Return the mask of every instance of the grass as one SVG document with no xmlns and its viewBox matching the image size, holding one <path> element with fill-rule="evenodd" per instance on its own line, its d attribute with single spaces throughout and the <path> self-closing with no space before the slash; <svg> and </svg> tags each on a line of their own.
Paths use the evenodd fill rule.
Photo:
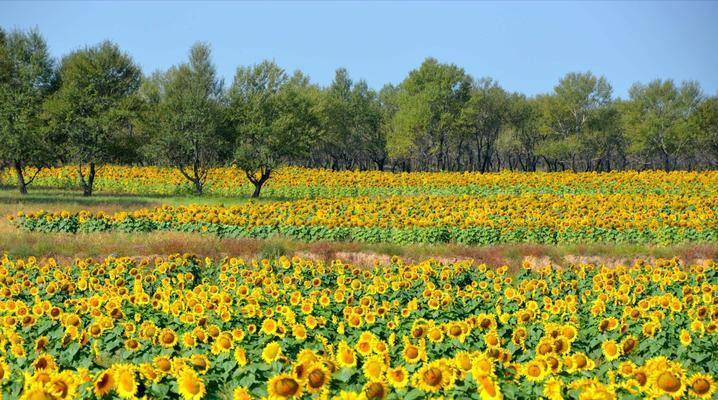
<svg viewBox="0 0 718 400">
<path fill-rule="evenodd" d="M 394 255 L 414 260 L 420 260 L 433 257 L 441 260 L 472 259 L 492 265 L 519 265 L 526 256 L 562 264 L 568 260 L 598 258 L 616 260 L 629 260 L 637 258 L 670 258 L 676 256 L 687 261 L 711 258 L 718 259 L 718 244 L 660 246 L 621 244 L 540 245 L 526 244 L 479 247 L 451 244 L 431 244 L 400 245 L 387 243 L 379 244 L 368 244 L 348 242 L 302 242 L 283 238 L 257 239 L 243 239 L 221 238 L 211 235 L 170 232 L 135 233 L 107 232 L 88 234 L 41 233 L 20 231 L 10 224 L 4 216 L 17 214 L 18 211 L 57 210 L 77 211 L 82 210 L 113 212 L 156 207 L 163 204 L 182 205 L 198 203 L 233 205 L 248 201 L 249 197 L 187 196 L 142 196 L 99 193 L 91 197 L 84 197 L 79 192 L 32 188 L 30 194 L 22 196 L 14 190 L 0 189 L 0 251 L 15 257 L 44 256 L 68 259 L 114 255 L 149 256 L 179 253 L 193 253 L 203 256 L 217 257 L 228 256 L 273 258 L 283 255 L 298 255 L 326 260 L 340 258 L 359 263 L 370 263 L 374 260 L 384 260 Z M 278 200 L 273 198 L 264 198 L 259 201 Z"/>
</svg>

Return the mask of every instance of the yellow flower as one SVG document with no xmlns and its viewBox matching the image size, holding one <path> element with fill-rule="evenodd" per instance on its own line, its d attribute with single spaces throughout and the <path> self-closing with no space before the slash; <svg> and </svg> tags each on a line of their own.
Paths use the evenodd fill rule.
<svg viewBox="0 0 718 400">
<path fill-rule="evenodd" d="M 701 399 L 712 399 L 717 390 L 712 375 L 703 374 L 699 373 L 692 376 L 688 379 L 687 385 L 689 389 L 690 394 Z"/>
<path fill-rule="evenodd" d="M 93 384 L 93 392 L 96 397 L 102 397 L 106 395 L 114 389 L 116 382 L 114 377 L 114 373 L 110 370 L 106 370 L 98 374 Z"/>
<path fill-rule="evenodd" d="M 556 378 L 549 378 L 545 383 L 543 389 L 543 395 L 549 400 L 563 400 L 562 389 L 562 381 Z"/>
<path fill-rule="evenodd" d="M 447 389 L 453 386 L 455 377 L 452 370 L 446 363 L 437 360 L 424 365 L 415 372 L 412 377 L 412 384 L 416 387 L 423 391 L 432 393 L 443 389 Z"/>
<path fill-rule="evenodd" d="M 542 381 L 547 374 L 546 368 L 542 361 L 538 360 L 532 360 L 523 365 L 522 372 L 523 376 L 530 381 Z"/>
<path fill-rule="evenodd" d="M 270 397 L 281 399 L 288 399 L 294 397 L 300 397 L 302 393 L 302 384 L 289 374 L 283 373 L 278 375 L 277 375 L 270 378 L 267 384 L 267 391 Z"/>
<path fill-rule="evenodd" d="M 367 400 L 385 399 L 389 393 L 387 385 L 382 381 L 369 381 L 362 387 L 362 393 Z M 345 398 L 351 398 L 350 396 Z M 361 398 L 360 396 L 355 398 Z"/>
<path fill-rule="evenodd" d="M 246 389 L 243 387 L 239 386 L 234 389 L 232 399 L 235 400 L 252 400 L 253 398 L 250 392 Z"/>
<path fill-rule="evenodd" d="M 176 333 L 172 329 L 166 328 L 160 331 L 157 339 L 162 347 L 171 348 L 175 346 L 178 340 Z"/>
<path fill-rule="evenodd" d="M 690 334 L 687 329 L 682 329 L 679 336 L 680 342 L 683 346 L 689 346 L 692 342 L 692 338 Z"/>
<path fill-rule="evenodd" d="M 367 380 L 379 380 L 383 379 L 383 375 L 386 369 L 386 365 L 383 359 L 379 356 L 375 355 L 370 357 L 363 362 L 362 370 Z"/>
<path fill-rule="evenodd" d="M 601 347 L 604 357 L 609 361 L 617 359 L 621 354 L 621 349 L 616 341 L 612 340 L 607 340 L 602 343 Z"/>
<path fill-rule="evenodd" d="M 113 367 L 113 372 L 115 385 L 115 389 L 118 395 L 123 398 L 134 398 L 137 392 L 137 382 L 135 378 L 135 367 L 130 364 L 115 364 Z"/>
<path fill-rule="evenodd" d="M 319 392 L 323 390 L 328 386 L 330 379 L 331 375 L 329 371 L 323 364 L 319 363 L 315 363 L 307 368 L 306 375 L 306 387 L 308 392 L 312 393 Z"/>
<path fill-rule="evenodd" d="M 407 386 L 408 382 L 408 378 L 409 374 L 406 368 L 402 366 L 397 367 L 388 369 L 386 373 L 387 381 L 393 388 L 397 389 L 401 389 Z"/>
<path fill-rule="evenodd" d="M 343 340 L 339 345 L 336 355 L 336 360 L 339 367 L 344 368 L 350 368 L 356 366 L 357 360 L 356 355 L 352 349 Z"/>
<path fill-rule="evenodd" d="M 206 391 L 204 382 L 202 381 L 194 370 L 187 368 L 179 373 L 177 379 L 178 393 L 186 400 L 199 400 L 205 395 Z"/>
<path fill-rule="evenodd" d="M 266 363 L 270 363 L 278 360 L 282 354 L 282 349 L 279 343 L 275 342 L 269 342 L 264 348 L 261 354 L 262 360 Z"/>
</svg>

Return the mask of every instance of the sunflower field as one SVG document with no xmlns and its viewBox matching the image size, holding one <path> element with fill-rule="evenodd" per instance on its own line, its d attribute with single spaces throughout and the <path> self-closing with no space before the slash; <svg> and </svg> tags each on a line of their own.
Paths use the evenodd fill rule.
<svg viewBox="0 0 718 400">
<path fill-rule="evenodd" d="M 488 245 L 504 243 L 539 243 L 543 244 L 608 242 L 669 244 L 691 242 L 718 242 L 718 196 L 651 194 L 640 196 L 625 194 L 599 195 L 565 195 L 524 193 L 520 195 L 348 197 L 305 199 L 289 201 L 250 202 L 231 207 L 207 205 L 169 206 L 111 214 L 83 211 L 72 213 L 68 211 L 21 213 L 9 217 L 17 226 L 28 231 L 51 232 L 77 232 L 122 231 L 126 232 L 173 231 L 211 233 L 226 237 L 265 238 L 276 235 L 307 241 L 320 240 L 405 243 L 459 243 L 473 245 Z"/>
<path fill-rule="evenodd" d="M 277 198 L 292 199 L 316 197 L 435 195 L 514 195 L 527 193 L 564 195 L 581 194 L 624 194 L 639 195 L 659 194 L 692 195 L 710 197 L 718 196 L 718 171 L 687 172 L 683 171 L 633 171 L 598 173 L 552 172 L 512 172 L 506 171 L 495 173 L 463 172 L 422 172 L 400 173 L 385 171 L 336 171 L 295 167 L 285 167 L 275 171 L 262 190 L 264 196 Z M 98 168 L 95 184 L 97 192 L 145 195 L 166 195 L 191 194 L 195 190 L 176 168 L 149 166 L 123 166 L 105 165 Z M 244 173 L 233 167 L 222 167 L 210 169 L 205 187 L 205 193 L 217 196 L 247 196 L 252 193 L 252 188 Z M 77 190 L 79 185 L 77 168 L 72 166 L 41 169 L 32 186 L 54 189 Z M 11 170 L 0 170 L 0 185 L 15 186 L 17 178 Z M 28 175 L 35 175 L 35 171 L 28 171 Z"/>
<path fill-rule="evenodd" d="M 466 262 L 443 264 L 432 260 L 410 265 L 395 257 L 388 265 L 352 266 L 337 260 L 328 263 L 299 258 L 249 261 L 235 258 L 203 259 L 188 254 L 144 259 L 116 257 L 58 262 L 51 258 L 0 259 L 0 393 L 6 399 L 138 398 L 229 399 L 311 399 L 413 399 L 428 398 L 495 399 L 505 398 L 652 399 L 715 399 L 718 358 L 718 267 L 712 260 L 688 266 L 675 259 L 611 266 L 581 264 L 563 268 L 526 263 L 517 271 Z"/>
</svg>

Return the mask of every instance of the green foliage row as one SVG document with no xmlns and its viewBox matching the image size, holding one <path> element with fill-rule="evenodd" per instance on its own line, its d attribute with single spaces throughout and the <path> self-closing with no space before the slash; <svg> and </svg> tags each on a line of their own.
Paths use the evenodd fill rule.
<svg viewBox="0 0 718 400">
<path fill-rule="evenodd" d="M 600 228 L 567 228 L 561 231 L 544 228 L 531 229 L 527 228 L 502 229 L 483 227 L 474 227 L 465 229 L 452 227 L 410 228 L 376 228 L 270 225 L 258 226 L 241 226 L 195 222 L 196 223 L 156 222 L 149 219 L 129 217 L 119 222 L 100 218 L 90 218 L 81 223 L 77 216 L 70 216 L 51 219 L 20 217 L 15 221 L 18 227 L 30 231 L 43 232 L 86 233 L 112 231 L 134 232 L 170 231 L 214 234 L 222 237 L 263 239 L 275 236 L 280 236 L 305 241 L 348 241 L 368 243 L 395 243 L 399 244 L 422 243 L 456 243 L 472 245 L 490 245 L 510 243 L 563 244 L 594 243 L 604 243 L 659 244 L 663 245 L 702 242 L 718 242 L 718 229 L 706 229 L 702 230 L 676 227 L 663 227 L 656 229 L 627 229 L 623 230 Z"/>
</svg>

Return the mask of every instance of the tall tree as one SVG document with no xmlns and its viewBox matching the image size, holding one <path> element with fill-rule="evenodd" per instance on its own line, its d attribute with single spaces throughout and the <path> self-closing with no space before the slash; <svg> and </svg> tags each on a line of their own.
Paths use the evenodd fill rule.
<svg viewBox="0 0 718 400">
<path fill-rule="evenodd" d="M 234 153 L 236 164 L 255 187 L 252 197 L 259 197 L 264 183 L 271 178 L 272 172 L 281 165 L 308 155 L 311 146 L 317 135 L 319 120 L 308 79 L 299 72 L 290 77 L 273 62 L 265 61 L 257 65 L 238 68 L 232 85 L 228 94 L 228 118 L 235 130 L 236 135 Z"/>
<path fill-rule="evenodd" d="M 718 97 L 711 97 L 702 102 L 693 116 L 693 125 L 699 129 L 699 148 L 703 149 L 709 165 L 713 167 L 718 166 Z"/>
<path fill-rule="evenodd" d="M 386 161 L 384 132 L 380 128 L 382 115 L 380 102 L 376 92 L 370 89 L 365 81 L 361 80 L 355 83 L 350 79 L 346 69 L 340 68 L 336 72 L 334 81 L 323 91 L 320 104 L 323 136 L 319 150 L 329 156 L 332 169 L 345 168 L 349 169 L 358 167 L 365 170 L 371 162 L 381 168 Z"/>
<path fill-rule="evenodd" d="M 40 169 L 53 161 L 58 156 L 53 150 L 50 131 L 44 129 L 41 118 L 43 103 L 54 88 L 54 62 L 49 54 L 45 40 L 37 31 L 33 30 L 28 32 L 14 31 L 7 35 L 0 30 L 0 115 L 0 161 L 7 163 L 15 170 L 19 190 L 21 194 L 27 194 L 27 187 L 34 179 Z M 27 167 L 37 168 L 32 176 L 28 176 Z"/>
<path fill-rule="evenodd" d="M 629 149 L 630 153 L 643 159 L 650 165 L 651 157 L 659 157 L 663 169 L 670 170 L 676 166 L 681 157 L 686 157 L 696 143 L 697 137 L 697 131 L 690 118 L 699 106 L 702 97 L 699 85 L 695 82 L 685 82 L 678 86 L 671 80 L 655 80 L 645 85 L 638 83 L 633 85 L 629 91 L 630 101 L 626 104 L 624 116 L 624 125 L 630 142 Z"/>
<path fill-rule="evenodd" d="M 142 94 L 149 106 L 144 118 L 144 130 L 151 132 L 151 138 L 145 149 L 147 157 L 176 168 L 194 187 L 196 194 L 202 194 L 210 168 L 221 160 L 226 148 L 226 141 L 221 132 L 221 122 L 223 83 L 217 76 L 216 70 L 211 60 L 211 50 L 207 44 L 197 43 L 190 49 L 188 62 L 171 68 L 163 74 L 156 73 L 142 85 Z"/>
<path fill-rule="evenodd" d="M 494 81 L 490 79 L 484 79 L 475 83 L 469 100 L 461 111 L 459 122 L 463 125 L 455 152 L 457 156 L 457 169 L 464 169 L 460 156 L 464 149 L 468 155 L 468 164 L 471 169 L 483 172 L 487 172 L 491 166 L 495 148 L 496 141 L 502 128 L 505 124 L 508 116 L 509 109 L 508 94 Z"/>
<path fill-rule="evenodd" d="M 399 108 L 393 119 L 391 134 L 387 139 L 389 153 L 392 157 L 401 159 L 428 160 L 432 169 L 446 169 L 449 165 L 449 140 L 459 127 L 458 121 L 461 111 L 471 95 L 471 78 L 463 69 L 451 64 L 441 64 L 436 59 L 428 58 L 422 64 L 419 69 L 411 71 L 408 77 L 401 83 L 398 98 Z"/>
<path fill-rule="evenodd" d="M 570 168 L 577 171 L 582 163 L 590 168 L 593 155 L 586 151 L 584 142 L 590 134 L 591 122 L 602 108 L 607 106 L 611 103 L 612 89 L 605 77 L 598 77 L 587 71 L 587 73 L 570 73 L 565 75 L 554 88 L 552 95 L 543 97 L 541 101 L 543 120 L 542 126 L 547 138 L 538 147 L 538 153 L 544 158 L 551 169 L 571 167 Z"/>
<path fill-rule="evenodd" d="M 136 93 L 141 81 L 141 70 L 126 53 L 122 52 L 116 44 L 106 41 L 95 46 L 75 51 L 63 58 L 59 71 L 60 87 L 47 104 L 50 128 L 62 134 L 67 158 L 77 165 L 80 182 L 85 196 L 91 196 L 98 165 L 116 160 L 123 155 L 118 154 L 118 149 L 126 148 L 123 143 L 133 134 L 131 122 L 140 108 Z"/>
</svg>

